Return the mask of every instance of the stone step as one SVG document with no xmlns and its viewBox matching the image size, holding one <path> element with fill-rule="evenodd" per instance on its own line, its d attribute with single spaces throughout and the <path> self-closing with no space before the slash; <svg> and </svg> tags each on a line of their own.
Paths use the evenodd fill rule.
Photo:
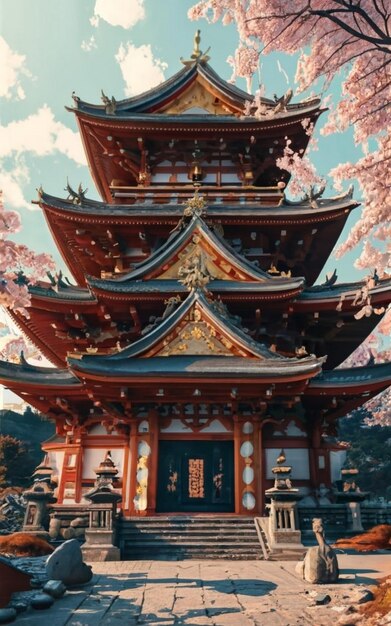
<svg viewBox="0 0 391 626">
<path fill-rule="evenodd" d="M 234 528 L 235 529 L 242 529 L 246 530 L 254 527 L 254 521 L 252 520 L 248 523 L 237 522 L 233 523 L 201 523 L 197 522 L 191 523 L 185 523 L 181 522 L 175 523 L 169 523 L 165 522 L 161 523 L 149 523 L 151 522 L 144 523 L 140 521 L 130 521 L 127 520 L 119 522 L 120 526 L 124 527 L 147 528 L 178 528 L 201 529 L 206 529 L 213 528 L 213 530 Z"/>
<path fill-rule="evenodd" d="M 192 540 L 203 541 L 243 541 L 249 538 L 256 539 L 255 535 L 251 533 L 241 534 L 228 534 L 212 535 L 214 534 L 201 535 L 198 533 L 174 533 L 166 531 L 150 533 L 151 532 L 141 532 L 129 531 L 127 532 L 121 532 L 120 534 L 122 538 L 126 538 L 130 540 L 155 540 L 161 538 L 165 540 L 171 540 L 175 541 L 179 539 L 186 538 Z"/>
<path fill-rule="evenodd" d="M 215 530 L 208 530 L 193 528 L 133 528 L 121 527 L 121 535 L 151 535 L 155 534 L 172 535 L 175 537 L 177 535 L 194 535 L 202 537 L 239 537 L 246 536 L 250 533 L 253 534 L 252 529 L 242 529 L 238 530 L 229 528 L 225 531 L 221 529 Z"/>
<path fill-rule="evenodd" d="M 122 560 L 138 560 L 147 561 L 151 560 L 162 561 L 200 560 L 228 560 L 247 561 L 262 560 L 262 554 L 246 553 L 234 553 L 230 554 L 226 553 L 210 554 L 199 552 L 201 553 L 192 554 L 187 552 L 179 553 L 166 552 L 159 551 L 159 553 L 154 553 L 152 556 L 150 552 L 144 552 L 139 554 L 133 553 L 124 553 Z"/>
<path fill-rule="evenodd" d="M 153 549 L 154 559 L 155 555 L 164 553 L 173 555 L 188 554 L 201 555 L 211 558 L 211 555 L 224 554 L 249 554 L 261 558 L 262 556 L 262 551 L 259 544 L 247 544 L 243 546 L 225 546 L 207 545 L 203 546 L 201 551 L 200 546 L 196 544 L 190 544 L 186 543 L 178 545 L 172 545 L 165 543 L 154 542 L 153 546 L 141 544 L 133 545 L 127 544 L 124 550 L 125 554 L 148 554 L 151 559 L 151 549 Z"/>
<path fill-rule="evenodd" d="M 117 527 L 118 538 L 121 546 L 121 554 L 123 559 L 156 559 L 160 560 L 197 559 L 261 559 L 263 554 L 252 517 L 224 516 L 220 518 L 194 515 L 196 516 L 167 516 L 121 519 Z"/>
<path fill-rule="evenodd" d="M 144 541 L 150 543 L 161 540 L 167 543 L 179 543 L 185 541 L 195 542 L 205 544 L 210 543 L 212 544 L 217 542 L 227 544 L 239 544 L 255 542 L 259 542 L 255 536 L 244 536 L 240 537 L 230 536 L 226 537 L 222 536 L 216 537 L 200 537 L 196 535 L 188 535 L 184 534 L 180 535 L 176 535 L 158 534 L 154 535 L 142 534 L 121 534 L 122 541 L 126 540 L 130 542 L 137 543 Z"/>
</svg>

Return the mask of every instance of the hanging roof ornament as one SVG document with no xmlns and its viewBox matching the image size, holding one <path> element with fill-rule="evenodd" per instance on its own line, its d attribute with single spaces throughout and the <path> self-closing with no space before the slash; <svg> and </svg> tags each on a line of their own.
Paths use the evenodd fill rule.
<svg viewBox="0 0 391 626">
<path fill-rule="evenodd" d="M 201 31 L 197 30 L 194 37 L 194 46 L 193 51 L 189 60 L 186 60 L 181 57 L 180 60 L 182 64 L 186 66 L 190 66 L 196 63 L 200 63 L 202 64 L 207 63 L 210 58 L 207 53 L 210 51 L 210 47 L 205 51 L 207 52 L 202 52 L 199 47 L 201 39 Z"/>
</svg>

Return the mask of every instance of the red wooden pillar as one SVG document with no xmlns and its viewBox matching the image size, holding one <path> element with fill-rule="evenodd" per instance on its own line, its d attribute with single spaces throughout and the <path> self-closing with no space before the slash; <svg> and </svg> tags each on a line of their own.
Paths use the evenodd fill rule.
<svg viewBox="0 0 391 626">
<path fill-rule="evenodd" d="M 81 498 L 82 480 L 83 449 L 80 443 L 78 444 L 71 444 L 66 447 L 64 454 L 63 466 L 61 474 L 61 479 L 58 490 L 57 500 L 60 505 L 66 497 L 66 490 L 71 488 L 69 486 L 71 483 L 74 487 L 74 499 L 77 504 Z"/>
</svg>

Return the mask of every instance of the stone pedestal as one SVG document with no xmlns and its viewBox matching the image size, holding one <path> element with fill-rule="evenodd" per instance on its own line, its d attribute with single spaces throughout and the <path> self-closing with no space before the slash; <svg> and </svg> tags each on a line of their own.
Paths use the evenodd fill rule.
<svg viewBox="0 0 391 626">
<path fill-rule="evenodd" d="M 95 503 L 90 505 L 90 517 L 89 526 L 85 533 L 86 540 L 82 547 L 83 557 L 89 561 L 107 561 L 120 560 L 120 551 L 118 547 L 114 546 L 114 533 L 113 526 L 114 512 L 113 503 Z"/>
<path fill-rule="evenodd" d="M 360 504 L 368 497 L 369 492 L 362 492 L 356 482 L 358 471 L 357 469 L 349 465 L 349 466 L 341 469 L 341 479 L 336 482 L 337 489 L 334 492 L 334 496 L 337 503 L 344 503 L 348 511 L 348 518 L 349 522 L 348 531 L 353 533 L 358 532 L 363 532 L 363 528 L 361 520 L 361 508 Z"/>
<path fill-rule="evenodd" d="M 297 500 L 301 498 L 297 490 L 290 489 L 286 491 L 270 489 L 264 494 L 272 500 L 269 506 L 269 511 L 268 538 L 270 547 L 272 551 L 294 550 L 300 553 L 305 550 L 301 540 L 301 532 L 298 525 L 297 504 Z"/>
</svg>

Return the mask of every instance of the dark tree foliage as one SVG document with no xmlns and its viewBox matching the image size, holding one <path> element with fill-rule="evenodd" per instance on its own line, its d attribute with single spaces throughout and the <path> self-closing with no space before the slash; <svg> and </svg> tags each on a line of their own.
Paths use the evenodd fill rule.
<svg viewBox="0 0 391 626">
<path fill-rule="evenodd" d="M 0 488 L 4 488 L 10 486 L 25 486 L 29 484 L 31 475 L 34 469 L 34 460 L 29 453 L 23 442 L 9 435 L 0 435 Z"/>
<path fill-rule="evenodd" d="M 351 447 L 348 453 L 348 457 L 360 472 L 357 481 L 362 491 L 370 491 L 372 496 L 383 497 L 391 501 L 391 426 L 366 426 L 365 420 L 369 415 L 364 407 L 353 412 L 352 416 L 339 420 L 339 438 L 350 443 Z"/>
<path fill-rule="evenodd" d="M 41 462 L 43 455 L 41 448 L 42 443 L 54 434 L 54 424 L 46 420 L 39 414 L 34 411 L 28 406 L 23 414 L 10 411 L 0 411 L 0 438 L 3 442 L 2 451 L 0 451 L 0 487 L 9 486 L 19 486 L 24 487 L 31 484 L 31 475 L 37 465 Z M 14 444 L 14 448 L 10 447 L 10 440 L 16 441 L 18 445 Z M 13 460 L 11 454 L 12 448 L 15 453 L 15 463 Z"/>
</svg>

